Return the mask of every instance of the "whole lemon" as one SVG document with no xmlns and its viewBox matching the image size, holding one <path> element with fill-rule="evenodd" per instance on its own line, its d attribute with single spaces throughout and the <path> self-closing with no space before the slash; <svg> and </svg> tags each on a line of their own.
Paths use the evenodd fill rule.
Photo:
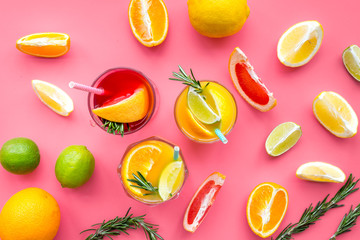
<svg viewBox="0 0 360 240">
<path fill-rule="evenodd" d="M 64 149 L 59 156 L 57 160 L 55 168 L 55 172 L 56 176 L 62 187 L 71 188 L 76 188 L 81 186 L 89 180 L 93 173 L 95 166 L 95 160 L 92 154 L 85 146 L 79 145 L 73 145 Z"/>
<path fill-rule="evenodd" d="M 18 138 L 14 138 L 7 141 L 2 147 L 0 151 L 0 162 L 3 167 L 8 171 L 15 174 L 26 174 L 31 172 L 35 170 L 39 164 L 40 160 L 40 155 L 38 147 L 31 139 L 25 138 L 20 137 Z"/>
<path fill-rule="evenodd" d="M 241 29 L 248 17 L 250 12 L 249 8 L 247 4 L 247 0 L 188 0 L 188 10 L 190 21 L 192 25 L 199 33 L 208 37 L 219 38 L 228 36 L 232 35 L 236 33 Z"/>
<path fill-rule="evenodd" d="M 0 239 L 5 240 L 51 240 L 55 238 L 60 224 L 60 211 L 57 201 L 47 192 L 38 188 L 27 188 L 13 195 L 5 204 L 0 214 Z"/>
</svg>

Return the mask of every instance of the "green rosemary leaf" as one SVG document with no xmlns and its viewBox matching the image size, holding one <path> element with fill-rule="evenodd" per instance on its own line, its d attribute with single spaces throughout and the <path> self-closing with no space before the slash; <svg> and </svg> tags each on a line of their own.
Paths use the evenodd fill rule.
<svg viewBox="0 0 360 240">
<path fill-rule="evenodd" d="M 158 191 L 158 188 L 153 186 L 149 181 L 147 181 L 145 177 L 138 171 L 137 170 L 138 177 L 137 175 L 133 173 L 132 176 L 133 174 L 134 179 L 127 179 L 127 181 L 137 184 L 135 185 L 130 185 L 133 187 L 140 188 L 150 192 L 152 193 L 146 193 L 143 195 L 149 195 L 154 193 Z"/>
<path fill-rule="evenodd" d="M 321 201 L 317 203 L 315 207 L 311 204 L 303 213 L 298 223 L 293 224 L 289 224 L 276 238 L 276 240 L 288 240 L 293 239 L 292 235 L 302 232 L 309 228 L 309 227 L 317 222 L 325 213 L 331 209 L 336 208 L 344 206 L 337 204 L 344 199 L 349 195 L 353 193 L 359 189 L 355 187 L 359 180 L 359 179 L 355 181 L 355 178 L 350 174 L 347 181 L 328 202 L 329 194 Z"/>
<path fill-rule="evenodd" d="M 344 233 L 352 231 L 349 229 L 356 225 L 357 218 L 360 216 L 360 203 L 358 206 L 353 209 L 351 205 L 349 212 L 346 214 L 345 214 L 340 223 L 336 231 L 330 239 L 331 240 L 336 240 L 336 237 Z"/>
<path fill-rule="evenodd" d="M 204 89 L 208 86 L 209 83 L 207 83 L 205 87 L 202 87 L 200 82 L 196 80 L 196 79 L 192 70 L 191 68 L 190 71 L 191 75 L 187 75 L 183 68 L 181 66 L 177 66 L 179 67 L 179 72 L 173 72 L 173 77 L 175 78 L 169 78 L 169 80 L 181 81 L 185 85 L 193 87 L 197 93 L 202 93 Z"/>
</svg>

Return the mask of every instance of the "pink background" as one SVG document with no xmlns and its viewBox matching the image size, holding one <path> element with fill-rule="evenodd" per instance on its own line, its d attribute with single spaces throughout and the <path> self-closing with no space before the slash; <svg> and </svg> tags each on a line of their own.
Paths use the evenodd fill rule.
<svg viewBox="0 0 360 240">
<path fill-rule="evenodd" d="M 129 26 L 127 13 L 128 1 L 114 0 L 62 1 L 58 2 L 41 0 L 25 1 L 4 1 L 1 6 L 0 23 L 1 28 L 0 61 L 2 65 L 0 75 L 3 86 L 0 97 L 1 105 L 0 144 L 14 137 L 29 137 L 38 144 L 41 154 L 41 163 L 35 172 L 25 176 L 12 175 L 0 167 L 0 208 L 15 193 L 27 187 L 39 187 L 51 193 L 57 200 L 61 208 L 62 220 L 56 240 L 70 240 L 85 239 L 85 235 L 78 235 L 81 231 L 102 220 L 124 215 L 131 205 L 134 215 L 147 214 L 147 221 L 161 225 L 159 233 L 165 239 L 259 239 L 249 228 L 246 220 L 245 211 L 248 195 L 256 185 L 268 181 L 280 184 L 288 190 L 290 199 L 288 211 L 277 233 L 291 222 L 296 222 L 307 206 L 320 200 L 328 193 L 332 195 L 340 188 L 340 184 L 326 184 L 308 182 L 297 179 L 294 174 L 298 166 L 309 161 L 323 161 L 339 166 L 347 175 L 351 173 L 360 178 L 359 157 L 360 153 L 359 134 L 350 139 L 340 139 L 327 132 L 317 121 L 312 112 L 312 101 L 321 91 L 330 90 L 338 92 L 353 106 L 355 112 L 360 113 L 360 85 L 346 72 L 341 59 L 342 51 L 351 44 L 360 44 L 357 19 L 360 2 L 355 0 L 329 1 L 314 1 L 264 0 L 248 1 L 251 13 L 243 29 L 236 35 L 222 39 L 209 39 L 198 34 L 191 26 L 188 17 L 186 0 L 178 1 L 166 0 L 170 23 L 168 36 L 164 43 L 154 48 L 143 47 L 133 36 Z M 157 86 L 161 97 L 158 112 L 143 130 L 124 138 L 105 134 L 101 129 L 91 126 L 86 93 L 67 88 L 69 80 L 90 84 L 104 70 L 118 66 L 130 67 L 143 71 Z M 157 207 L 147 207 L 125 196 L 116 172 L 117 166 L 127 146 L 131 143 L 156 134 L 180 145 L 189 167 L 190 175 L 179 198 Z M 211 79 L 221 82 L 233 93 L 238 105 L 238 120 L 232 132 L 228 135 L 229 144 L 216 143 L 210 145 L 194 143 L 181 134 L 176 126 L 173 115 L 174 103 L 183 86 L 168 79 L 179 64 L 186 69 L 192 67 L 198 79 Z M 277 40 L 286 29 L 296 23 L 305 20 L 318 20 L 324 27 L 324 39 L 320 50 L 310 63 L 298 69 L 290 69 L 280 64 L 276 56 Z M 238 46 L 245 52 L 258 74 L 277 99 L 278 105 L 270 112 L 262 113 L 254 109 L 241 98 L 233 86 L 228 71 L 228 61 L 231 51 Z M 92 178 L 85 186 L 77 189 L 62 189 L 54 174 L 54 168 L 57 157 L 64 148 L 72 144 L 86 145 L 96 158 L 96 168 Z M 191 234 L 183 230 L 182 223 L 184 212 L 193 194 L 206 177 L 216 170 L 226 175 L 227 179 L 206 219 L 195 233 Z M 15 47 L 16 40 L 28 34 L 47 31 L 64 32 L 71 36 L 71 51 L 64 56 L 56 59 L 37 58 L 20 53 Z M 69 93 L 75 104 L 75 111 L 67 118 L 57 115 L 40 102 L 31 87 L 31 79 L 45 80 L 57 85 Z M 274 127 L 285 121 L 292 121 L 302 126 L 303 135 L 295 147 L 285 154 L 276 158 L 269 157 L 264 150 L 265 139 Z M 346 207 L 330 211 L 314 226 L 302 234 L 295 235 L 295 239 L 329 239 L 351 204 L 356 205 L 360 202 L 360 191 L 349 197 L 343 202 Z M 357 239 L 360 235 L 360 227 L 356 225 L 351 232 L 344 235 L 338 239 Z M 121 239 L 145 239 L 143 231 L 132 231 Z"/>
</svg>

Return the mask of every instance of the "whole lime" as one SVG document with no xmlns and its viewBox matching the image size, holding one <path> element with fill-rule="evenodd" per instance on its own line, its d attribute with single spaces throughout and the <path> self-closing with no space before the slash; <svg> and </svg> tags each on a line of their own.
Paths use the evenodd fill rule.
<svg viewBox="0 0 360 240">
<path fill-rule="evenodd" d="M 92 154 L 85 146 L 79 145 L 73 145 L 64 149 L 59 156 L 56 163 L 55 170 L 56 177 L 63 187 L 68 188 L 76 188 L 81 186 L 85 184 L 89 180 L 93 173 L 95 166 L 95 160 Z"/>
<path fill-rule="evenodd" d="M 228 36 L 232 35 L 236 33 L 241 29 L 248 17 L 250 12 L 249 8 L 247 4 L 247 0 L 188 0 L 188 10 L 190 21 L 192 25 L 199 33 L 208 37 L 219 38 Z"/>
<path fill-rule="evenodd" d="M 25 138 L 20 137 L 11 139 L 4 143 L 0 151 L 0 161 L 2 166 L 8 171 L 12 173 L 21 175 L 30 173 L 36 169 L 40 162 L 40 155 L 38 147 L 31 139 Z"/>
</svg>

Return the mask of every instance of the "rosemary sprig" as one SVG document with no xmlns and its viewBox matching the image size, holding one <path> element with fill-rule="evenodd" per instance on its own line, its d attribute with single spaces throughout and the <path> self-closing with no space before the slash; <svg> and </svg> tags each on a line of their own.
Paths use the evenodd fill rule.
<svg viewBox="0 0 360 240">
<path fill-rule="evenodd" d="M 129 214 L 131 208 L 129 208 L 124 217 L 117 217 L 106 222 L 105 223 L 105 219 L 102 223 L 95 224 L 91 227 L 100 226 L 97 228 L 93 228 L 85 230 L 80 233 L 81 234 L 88 231 L 96 231 L 85 239 L 88 240 L 100 240 L 105 238 L 103 237 L 107 237 L 112 240 L 111 236 L 116 236 L 122 233 L 129 235 L 130 234 L 126 231 L 130 229 L 135 229 L 142 228 L 148 240 L 155 240 L 159 239 L 163 240 L 163 238 L 157 233 L 158 229 L 158 225 L 152 224 L 145 222 L 145 214 L 137 217 L 133 217 L 133 214 Z"/>
<path fill-rule="evenodd" d="M 349 195 L 353 193 L 359 189 L 355 187 L 359 180 L 353 181 L 356 179 L 350 174 L 349 178 L 343 186 L 339 190 L 332 199 L 328 200 L 329 194 L 322 201 L 317 203 L 315 207 L 311 204 L 304 212 L 301 217 L 298 223 L 292 224 L 291 223 L 277 236 L 276 240 L 288 240 L 293 239 L 292 235 L 305 231 L 307 229 L 322 217 L 325 213 L 331 209 L 341 207 L 344 205 L 338 205 L 337 203 L 344 199 Z"/>
<path fill-rule="evenodd" d="M 174 78 L 170 78 L 168 79 L 176 81 L 180 81 L 184 84 L 193 87 L 197 93 L 202 93 L 205 88 L 209 85 L 209 81 L 203 88 L 201 85 L 199 81 L 197 80 L 196 79 L 193 73 L 192 69 L 190 69 L 190 71 L 191 75 L 187 75 L 183 68 L 179 65 L 179 72 L 173 72 L 173 74 Z"/>
<path fill-rule="evenodd" d="M 351 228 L 356 225 L 357 218 L 360 216 L 360 204 L 354 209 L 352 209 L 352 205 L 349 211 L 342 219 L 336 231 L 333 235 L 329 240 L 336 240 L 336 237 L 344 233 L 351 231 L 350 228 Z"/>
<path fill-rule="evenodd" d="M 147 181 L 145 177 L 138 171 L 137 172 L 138 176 L 136 176 L 133 172 L 132 174 L 134 178 L 135 179 L 127 179 L 128 181 L 138 185 L 130 185 L 130 186 L 146 190 L 147 191 L 152 192 L 150 193 L 143 194 L 144 196 L 153 194 L 154 193 L 158 191 L 158 188 L 153 186 L 149 181 Z"/>
<path fill-rule="evenodd" d="M 104 119 L 102 119 L 103 123 L 102 127 L 105 129 L 106 129 L 107 132 L 115 135 L 117 133 L 121 134 L 122 138 L 124 135 L 125 129 L 124 125 L 126 125 L 123 123 L 114 122 Z M 127 128 L 128 132 L 130 130 L 130 126 L 127 122 L 126 124 Z"/>
</svg>

